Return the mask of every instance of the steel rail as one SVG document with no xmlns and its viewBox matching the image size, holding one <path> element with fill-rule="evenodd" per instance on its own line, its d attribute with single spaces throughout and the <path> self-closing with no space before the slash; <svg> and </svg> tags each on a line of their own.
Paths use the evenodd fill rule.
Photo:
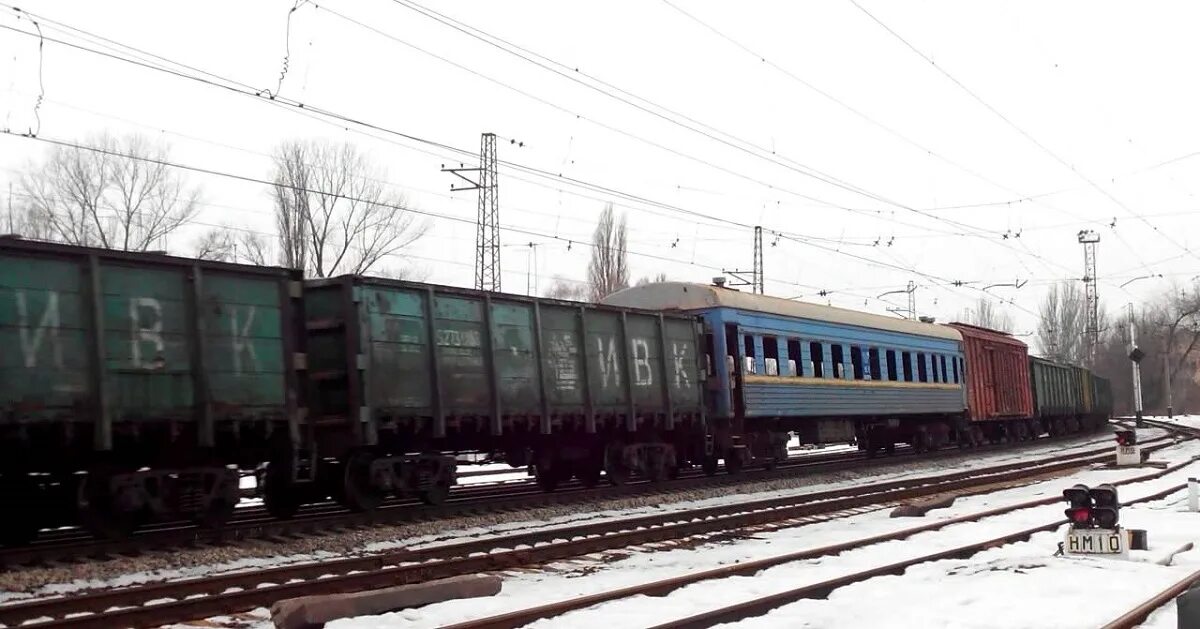
<svg viewBox="0 0 1200 629">
<path fill-rule="evenodd" d="M 941 560 L 969 557 L 981 551 L 1029 539 L 1036 533 L 1056 530 L 1066 523 L 1062 518 L 1058 520 L 982 541 L 857 572 L 821 582 L 742 602 L 656 625 L 651 629 L 705 629 L 719 624 L 739 621 L 753 617 L 762 616 L 782 606 L 806 599 L 826 598 L 837 589 L 877 577 L 901 574 L 911 566 Z M 1127 505 L 1160 499 L 1186 488 L 1186 484 L 1180 484 L 1159 492 L 1123 503 Z"/>
<path fill-rule="evenodd" d="M 55 625 L 91 627 L 158 625 L 271 604 L 274 600 L 317 593 L 346 592 L 539 563 L 627 546 L 676 539 L 844 511 L 947 492 L 977 488 L 1070 469 L 1107 459 L 1112 454 L 1088 452 L 1064 460 L 1053 454 L 1043 466 L 1027 461 L 926 477 L 890 481 L 867 488 L 854 487 L 700 509 L 564 527 L 426 548 L 240 573 L 144 585 L 0 606 L 0 622 L 7 626 L 38 627 L 38 619 L 49 619 Z M 176 600 L 147 606 L 147 601 Z M 243 592 L 226 592 L 232 588 L 244 588 Z M 487 553 L 497 548 L 517 549 Z M 64 618 L 75 613 L 92 615 Z"/>
</svg>

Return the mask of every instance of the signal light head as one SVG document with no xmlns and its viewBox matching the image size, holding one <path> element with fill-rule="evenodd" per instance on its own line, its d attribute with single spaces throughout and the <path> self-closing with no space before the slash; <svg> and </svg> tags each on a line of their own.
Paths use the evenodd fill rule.
<svg viewBox="0 0 1200 629">
<path fill-rule="evenodd" d="M 1105 484 L 1092 488 L 1078 484 L 1063 491 L 1063 495 L 1070 505 L 1064 512 L 1069 522 L 1077 528 L 1091 528 L 1095 527 L 1107 529 L 1116 528 L 1119 518 L 1120 505 L 1116 488 L 1109 484 Z"/>
<path fill-rule="evenodd" d="M 1114 508 L 1119 507 L 1119 503 L 1117 491 L 1115 487 L 1109 484 L 1104 484 L 1091 489 L 1088 493 L 1096 507 Z"/>
<path fill-rule="evenodd" d="M 1068 519 L 1072 524 L 1081 525 L 1087 525 L 1091 522 L 1092 516 L 1091 509 L 1087 507 L 1079 507 L 1066 509 L 1065 513 Z"/>
<path fill-rule="evenodd" d="M 1062 491 L 1065 499 L 1070 503 L 1072 507 L 1091 507 L 1091 497 L 1089 488 L 1083 484 L 1078 484 Z"/>
<path fill-rule="evenodd" d="M 1119 511 L 1114 508 L 1109 508 L 1097 508 L 1092 510 L 1092 522 L 1096 527 L 1106 529 L 1115 529 L 1119 520 Z"/>
</svg>

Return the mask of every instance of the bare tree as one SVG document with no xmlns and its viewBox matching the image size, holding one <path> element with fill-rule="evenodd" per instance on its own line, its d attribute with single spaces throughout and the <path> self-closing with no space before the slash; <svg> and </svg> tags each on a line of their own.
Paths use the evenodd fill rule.
<svg viewBox="0 0 1200 629">
<path fill-rule="evenodd" d="M 429 225 L 408 210 L 405 195 L 388 191 L 383 181 L 387 174 L 350 143 L 338 145 L 316 141 L 288 141 L 276 150 L 273 194 L 281 263 L 292 268 L 300 268 L 317 277 L 366 273 L 387 257 L 397 254 L 426 233 Z"/>
<path fill-rule="evenodd" d="M 1133 316 L 1137 337 L 1137 345 L 1145 354 L 1141 362 L 1141 381 L 1145 409 L 1154 413 L 1164 412 L 1167 405 L 1166 386 L 1170 383 L 1173 408 L 1178 412 L 1193 412 L 1200 408 L 1200 285 L 1184 290 L 1174 287 L 1157 298 L 1150 301 Z M 1132 412 L 1132 401 L 1129 352 L 1129 317 L 1124 315 L 1105 337 L 1095 369 L 1113 382 L 1114 398 L 1121 412 Z"/>
<path fill-rule="evenodd" d="M 652 276 L 643 276 L 636 281 L 635 286 L 642 286 L 654 283 L 660 283 L 668 281 L 666 273 L 660 272 Z"/>
<path fill-rule="evenodd" d="M 1012 332 L 1014 327 L 1013 321 L 1009 313 L 999 308 L 990 300 L 985 297 L 980 297 L 974 308 L 967 308 L 963 314 L 964 321 L 972 325 L 1005 332 Z"/>
<path fill-rule="evenodd" d="M 236 236 L 232 230 L 221 228 L 213 228 L 201 234 L 193 244 L 192 256 L 198 259 L 226 262 L 236 261 Z"/>
<path fill-rule="evenodd" d="M 1075 282 L 1066 281 L 1051 286 L 1040 308 L 1037 335 L 1038 343 L 1044 356 L 1056 361 L 1082 365 L 1086 357 L 1087 345 L 1085 336 L 1086 332 L 1086 301 L 1083 292 Z"/>
<path fill-rule="evenodd" d="M 165 248 L 166 237 L 191 220 L 197 212 L 198 190 L 187 186 L 183 178 L 164 163 L 168 156 L 167 148 L 136 135 L 117 138 L 105 133 L 90 140 L 89 145 L 99 150 L 61 146 L 51 148 L 42 163 L 29 165 L 20 185 L 29 201 L 30 220 L 44 227 L 46 238 L 72 244 L 133 251 Z"/>
<path fill-rule="evenodd" d="M 548 298 L 575 301 L 585 301 L 589 299 L 591 292 L 589 284 L 582 282 L 569 280 L 561 276 L 555 275 L 551 281 L 549 286 L 544 292 L 544 296 Z"/>
<path fill-rule="evenodd" d="M 588 270 L 588 277 L 591 289 L 591 297 L 593 301 L 599 301 L 608 295 L 629 286 L 629 270 L 627 262 L 626 233 L 626 221 L 624 215 L 618 221 L 615 216 L 613 205 L 609 202 L 602 212 L 593 236 L 593 248 Z"/>
<path fill-rule="evenodd" d="M 5 213 L 0 216 L 0 233 L 17 235 L 25 238 L 37 240 L 52 240 L 53 233 L 50 225 L 41 214 L 34 212 L 27 204 L 15 205 L 10 195 L 8 206 Z"/>
<path fill-rule="evenodd" d="M 193 257 L 200 259 L 266 266 L 269 260 L 269 242 L 265 236 L 256 232 L 234 228 L 229 226 L 223 226 L 210 229 L 199 236 L 193 243 Z"/>
</svg>

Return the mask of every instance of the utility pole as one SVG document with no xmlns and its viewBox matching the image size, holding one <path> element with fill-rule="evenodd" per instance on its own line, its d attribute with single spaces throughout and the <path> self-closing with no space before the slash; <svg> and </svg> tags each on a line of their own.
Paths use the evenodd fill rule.
<svg viewBox="0 0 1200 629">
<path fill-rule="evenodd" d="M 1170 343 L 1169 339 L 1164 339 L 1163 362 L 1164 384 L 1168 418 L 1173 418 L 1173 396 L 1171 379 L 1170 360 Z"/>
<path fill-rule="evenodd" d="M 484 133 L 481 138 L 480 165 L 476 168 L 466 168 L 461 165 L 457 168 L 446 168 L 443 164 L 441 172 L 449 172 L 471 185 L 456 187 L 451 185 L 451 191 L 479 190 L 477 226 L 475 282 L 475 289 L 497 292 L 501 291 L 500 246 L 498 212 L 498 163 L 496 145 L 496 135 L 492 133 Z M 477 178 L 473 179 L 463 174 L 469 172 L 477 173 Z"/>
<path fill-rule="evenodd" d="M 536 295 L 538 289 L 536 272 L 537 264 L 537 243 L 531 242 L 527 244 L 529 248 L 527 258 L 527 295 L 532 296 Z"/>
<path fill-rule="evenodd" d="M 730 286 L 752 286 L 752 291 L 756 294 L 764 294 L 764 288 L 765 282 L 763 268 L 762 226 L 754 226 L 754 248 L 753 271 L 723 269 L 721 272 L 730 276 L 737 282 L 730 282 Z M 745 278 L 748 273 L 751 279 Z"/>
<path fill-rule="evenodd" d="M 917 320 L 917 313 L 915 295 L 916 284 L 910 280 L 906 285 L 906 291 L 908 295 L 907 301 L 909 315 L 907 316 L 911 320 Z"/>
<path fill-rule="evenodd" d="M 1088 346 L 1088 359 L 1090 364 L 1094 364 L 1099 343 L 1098 303 L 1096 263 L 1096 245 L 1100 240 L 1099 234 L 1092 230 L 1081 230 L 1077 235 L 1078 242 L 1084 246 L 1085 262 L 1085 271 L 1083 279 L 1085 284 L 1086 306 L 1086 330 Z"/>
<path fill-rule="evenodd" d="M 1137 346 L 1136 339 L 1136 328 L 1133 305 L 1130 301 L 1128 305 L 1129 343 L 1129 357 L 1132 364 L 1133 400 L 1137 427 L 1143 426 L 1143 412 L 1140 367 L 1140 361 L 1144 355 Z"/>
</svg>

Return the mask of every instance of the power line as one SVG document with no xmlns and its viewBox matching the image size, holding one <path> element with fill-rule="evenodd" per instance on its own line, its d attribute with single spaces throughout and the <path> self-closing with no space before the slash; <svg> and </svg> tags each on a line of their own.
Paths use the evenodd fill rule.
<svg viewBox="0 0 1200 629">
<path fill-rule="evenodd" d="M 177 169 L 267 186 L 280 187 L 302 193 L 323 194 L 321 191 L 240 174 L 139 155 L 41 136 L 33 136 L 3 129 L 0 134 L 80 150 L 89 151 L 116 157 L 160 165 Z M 472 218 L 449 215 L 413 207 L 407 207 L 393 203 L 379 202 L 342 194 L 339 198 L 354 202 L 375 205 L 412 213 L 433 218 L 466 224 L 474 226 L 477 222 Z M 560 236 L 519 227 L 501 225 L 500 229 L 507 231 L 554 241 L 569 242 L 593 249 L 596 244 L 583 240 L 570 240 Z M 718 267 L 627 249 L 629 254 L 644 258 L 707 269 L 711 271 L 720 271 Z M 796 285 L 780 281 L 782 285 Z"/>
<path fill-rule="evenodd" d="M 1026 195 L 1006 185 L 997 182 L 921 144 L 873 118 L 802 78 L 690 13 L 668 0 L 662 0 L 666 5 L 743 51 L 807 88 L 908 144 L 997 188 L 1005 190 L 1018 196 L 1017 202 L 1033 202 L 1059 212 L 1077 220 L 1089 222 L 1076 214 L 1035 199 L 1058 193 L 1056 192 L 1033 195 Z M 978 207 L 1009 204 L 1003 202 L 935 209 L 949 209 L 965 207 Z M 1118 239 L 1141 261 L 1139 252 L 1118 235 Z"/>
<path fill-rule="evenodd" d="M 1057 162 L 1067 168 L 1092 188 L 1134 217 L 1139 219 L 1173 245 L 1200 259 L 1199 255 L 1177 242 L 1099 185 L 1011 120 L 929 57 L 910 43 L 899 34 L 864 8 L 855 0 L 848 0 L 852 4 L 906 47 L 926 61 L 941 74 L 970 96 L 980 104 Z"/>
<path fill-rule="evenodd" d="M 473 38 L 585 87 L 675 125 L 792 171 L 842 189 L 934 220 L 985 233 L 989 230 L 923 212 L 850 183 L 714 127 L 614 85 L 587 73 L 525 48 L 497 36 L 409 0 L 391 0 L 396 4 L 403 6 Z M 584 81 L 578 77 L 585 77 L 599 85 Z M 625 96 L 635 99 L 641 103 L 632 102 Z M 680 118 L 692 124 L 681 122 L 675 118 Z"/>
<path fill-rule="evenodd" d="M 288 107 L 311 117 L 314 113 L 383 133 L 394 135 L 460 154 L 467 153 L 462 149 L 422 138 L 369 123 L 278 96 L 272 97 L 264 96 L 262 90 L 255 90 L 233 81 L 199 70 L 195 70 L 217 79 L 213 80 L 198 77 L 170 68 L 164 68 L 154 64 L 91 49 L 81 45 L 60 40 L 51 41 L 118 60 L 130 63 L 149 69 L 162 71 L 178 77 L 193 80 L 229 91 L 256 98 L 261 101 Z M 538 176 L 565 180 L 574 185 L 636 201 L 672 210 L 690 211 L 618 190 L 567 177 L 556 176 L 552 173 L 531 167 L 508 163 L 507 166 L 517 168 Z M 707 217 L 714 221 L 746 227 L 737 222 L 716 217 Z M 26 32 L 0 25 L 9 30 L 28 35 Z M 177 63 L 156 55 L 156 58 L 163 59 L 170 63 Z M 779 234 L 788 233 L 778 230 L 772 230 Z M 220 81 L 225 81 L 231 84 L 224 84 Z M 561 240 L 567 239 L 553 236 Z"/>
</svg>

